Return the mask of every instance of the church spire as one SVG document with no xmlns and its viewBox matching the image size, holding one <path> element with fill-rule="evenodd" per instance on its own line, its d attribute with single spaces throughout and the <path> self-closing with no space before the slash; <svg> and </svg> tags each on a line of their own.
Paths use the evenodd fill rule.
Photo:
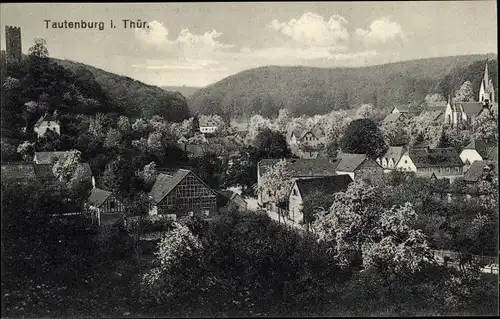
<svg viewBox="0 0 500 319">
<path fill-rule="evenodd" d="M 485 64 L 484 79 L 484 83 L 486 87 L 489 85 L 489 78 L 488 65 L 488 61 L 487 59 Z"/>
</svg>

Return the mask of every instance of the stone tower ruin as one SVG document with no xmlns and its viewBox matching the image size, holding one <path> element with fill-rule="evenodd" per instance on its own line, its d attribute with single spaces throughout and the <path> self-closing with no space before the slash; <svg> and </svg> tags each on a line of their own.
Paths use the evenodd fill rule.
<svg viewBox="0 0 500 319">
<path fill-rule="evenodd" d="M 6 57 L 7 61 L 11 62 L 15 62 L 19 63 L 22 58 L 21 35 L 21 31 L 20 27 L 6 26 L 5 29 L 6 51 Z"/>
</svg>

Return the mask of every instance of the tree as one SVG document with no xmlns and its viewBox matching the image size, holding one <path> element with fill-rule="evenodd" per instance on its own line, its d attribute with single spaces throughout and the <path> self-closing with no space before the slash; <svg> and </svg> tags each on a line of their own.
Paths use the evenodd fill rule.
<svg viewBox="0 0 500 319">
<path fill-rule="evenodd" d="M 262 153 L 265 158 L 281 158 L 290 157 L 291 153 L 286 140 L 284 136 L 278 132 L 267 128 L 260 131 L 256 137 L 255 142 L 255 147 Z"/>
<path fill-rule="evenodd" d="M 382 135 L 382 134 L 373 121 L 366 119 L 359 119 L 351 122 L 347 128 L 345 133 L 341 140 L 341 148 L 344 153 L 366 154 L 369 157 L 375 159 L 381 156 L 387 150 L 387 146 Z"/>
<path fill-rule="evenodd" d="M 319 240 L 333 246 L 335 250 L 336 257 L 340 265 L 345 267 L 354 266 L 360 266 L 362 262 L 362 245 L 368 239 L 380 216 L 382 204 L 382 195 L 380 190 L 364 181 L 356 181 L 348 185 L 346 192 L 339 192 L 334 194 L 333 203 L 329 209 L 317 214 L 316 219 L 313 224 L 313 228 L 319 237 Z"/>
<path fill-rule="evenodd" d="M 61 159 L 58 160 L 54 165 L 52 170 L 54 175 L 58 180 L 62 182 L 67 183 L 72 179 L 75 172 L 81 162 L 81 152 L 78 150 L 72 150 Z"/>
<path fill-rule="evenodd" d="M 24 141 L 24 142 L 20 144 L 17 148 L 17 152 L 22 156 L 25 161 L 28 161 L 32 159 L 34 154 L 34 143 L 29 141 Z"/>
<path fill-rule="evenodd" d="M 132 130 L 132 126 L 131 125 L 128 117 L 124 116 L 120 116 L 117 123 L 118 130 L 125 135 L 129 134 Z"/>
<path fill-rule="evenodd" d="M 477 116 L 473 120 L 473 139 L 480 139 L 484 140 L 488 143 L 494 144 L 498 142 L 498 109 L 493 107 L 489 110 L 484 110 Z"/>
<path fill-rule="evenodd" d="M 46 59 L 50 56 L 49 55 L 46 45 L 46 41 L 42 38 L 35 38 L 34 42 L 35 42 L 34 46 L 30 47 L 28 51 L 30 57 L 36 58 L 39 59 Z"/>
<path fill-rule="evenodd" d="M 287 129 L 287 125 L 291 118 L 291 112 L 287 109 L 280 109 L 278 115 L 278 116 L 275 121 L 275 125 L 279 131 L 280 133 L 285 134 Z"/>
<path fill-rule="evenodd" d="M 138 176 L 145 184 L 148 188 L 148 189 L 152 187 L 155 182 L 158 175 L 155 162 L 150 162 L 149 164 L 145 165 L 143 169 L 141 170 L 136 171 L 136 176 Z"/>
<path fill-rule="evenodd" d="M 123 137 L 122 133 L 119 130 L 112 128 L 107 132 L 104 142 L 103 146 L 108 149 L 119 149 L 121 145 Z"/>
<path fill-rule="evenodd" d="M 383 122 L 381 126 L 380 125 L 380 130 L 384 138 L 388 145 L 393 146 L 406 145 L 409 141 L 408 137 L 405 130 L 406 122 L 395 121 L 393 122 Z"/>
<path fill-rule="evenodd" d="M 301 209 L 303 216 L 303 222 L 306 226 L 307 231 L 309 231 L 316 217 L 315 215 L 320 212 L 328 210 L 332 204 L 334 200 L 333 194 L 326 194 L 322 191 L 314 191 L 303 198 L 302 209 Z"/>
<path fill-rule="evenodd" d="M 258 189 L 261 195 L 267 192 L 269 196 L 269 202 L 276 207 L 286 202 L 290 193 L 292 186 L 291 180 L 292 176 L 287 166 L 286 160 L 282 159 L 272 166 L 268 168 L 264 174 L 262 175 Z M 278 215 L 279 221 L 282 216 Z"/>
<path fill-rule="evenodd" d="M 356 115 L 361 118 L 368 119 L 372 117 L 374 112 L 374 108 L 372 104 L 364 104 L 360 106 L 360 108 L 356 111 Z"/>
<path fill-rule="evenodd" d="M 439 102 L 446 102 L 446 97 L 439 93 L 429 93 L 431 94 L 427 94 L 424 99 L 424 102 L 428 104 L 428 103 Z"/>
<path fill-rule="evenodd" d="M 473 102 L 474 100 L 474 95 L 472 85 L 473 84 L 469 81 L 465 81 L 461 86 L 455 93 L 454 101 L 461 102 Z"/>
</svg>

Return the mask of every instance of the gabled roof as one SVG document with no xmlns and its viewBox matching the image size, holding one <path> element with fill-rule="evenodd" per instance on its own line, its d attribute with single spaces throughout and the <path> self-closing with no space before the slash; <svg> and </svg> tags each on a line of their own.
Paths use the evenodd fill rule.
<svg viewBox="0 0 500 319">
<path fill-rule="evenodd" d="M 444 112 L 444 110 L 430 110 L 432 111 L 427 111 L 430 115 L 433 120 L 435 121 L 439 120 L 443 120 Z"/>
<path fill-rule="evenodd" d="M 425 110 L 429 112 L 438 111 L 444 112 L 447 106 L 447 101 L 438 101 L 434 102 L 426 102 Z"/>
<path fill-rule="evenodd" d="M 479 114 L 483 109 L 483 103 L 481 102 L 454 102 L 451 106 L 457 108 L 457 110 L 463 112 L 469 116 L 475 116 Z"/>
<path fill-rule="evenodd" d="M 387 115 L 383 120 L 384 123 L 389 123 L 396 122 L 396 121 L 405 119 L 407 117 L 403 114 L 405 113 L 391 113 Z"/>
<path fill-rule="evenodd" d="M 366 155 L 364 154 L 357 154 L 343 153 L 339 162 L 336 169 L 337 171 L 346 172 L 353 172 L 364 162 L 368 159 Z"/>
<path fill-rule="evenodd" d="M 53 164 L 34 164 L 35 175 L 39 178 L 46 179 L 51 179 L 55 178 L 54 174 L 53 173 Z"/>
<path fill-rule="evenodd" d="M 34 155 L 39 165 L 40 164 L 52 164 L 59 160 L 64 158 L 65 155 L 70 153 L 71 152 L 61 151 L 56 151 L 54 152 L 35 152 L 35 154 Z"/>
<path fill-rule="evenodd" d="M 498 175 L 498 162 L 494 161 L 474 161 L 464 175 L 464 180 L 467 182 L 477 182 L 481 180 L 486 167 L 493 168 L 494 172 Z"/>
<path fill-rule="evenodd" d="M 88 204 L 92 205 L 96 207 L 100 207 L 108 198 L 112 193 L 112 192 L 97 188 L 93 188 L 88 199 Z"/>
<path fill-rule="evenodd" d="M 455 149 L 451 148 L 439 148 L 435 149 L 421 148 L 413 148 L 409 150 L 408 154 L 414 164 L 417 168 L 432 167 L 451 167 L 462 166 L 463 164 L 458 154 Z"/>
<path fill-rule="evenodd" d="M 238 197 L 241 197 L 241 195 L 229 190 L 219 190 L 221 191 L 217 191 L 217 205 L 222 207 L 227 205 L 229 201 L 232 201 Z"/>
<path fill-rule="evenodd" d="M 391 114 L 396 108 L 399 112 L 403 113 L 407 113 L 410 112 L 409 106 L 405 105 L 399 105 L 401 106 L 396 106 L 392 108 Z"/>
<path fill-rule="evenodd" d="M 484 160 L 488 155 L 488 148 L 485 142 L 482 141 L 477 139 L 473 139 L 464 149 L 471 150 L 476 150 L 479 154 Z"/>
<path fill-rule="evenodd" d="M 397 163 L 404 153 L 405 152 L 405 148 L 402 146 L 390 146 L 386 153 L 380 158 L 388 160 L 392 159 L 394 163 Z"/>
<path fill-rule="evenodd" d="M 156 204 L 160 202 L 166 196 L 190 173 L 194 175 L 190 170 L 182 169 L 178 169 L 174 175 L 159 174 L 153 187 L 149 195 L 150 195 L 153 203 Z M 208 189 L 216 195 L 216 192 L 214 191 L 202 181 L 200 180 Z"/>
<path fill-rule="evenodd" d="M 300 128 L 296 128 L 290 132 L 289 135 L 290 139 L 293 135 L 294 136 L 298 139 L 301 138 L 304 130 Z"/>
<path fill-rule="evenodd" d="M 487 159 L 487 160 L 492 161 L 498 161 L 498 147 L 496 146 L 492 147 L 488 147 L 487 154 L 488 152 Z"/>
<path fill-rule="evenodd" d="M 339 175 L 335 176 L 328 176 L 313 178 L 301 179 L 297 179 L 295 182 L 300 193 L 302 198 L 304 198 L 316 191 L 319 191 L 325 194 L 330 195 L 341 191 L 345 191 L 350 183 L 354 180 L 348 175 Z"/>
<path fill-rule="evenodd" d="M 217 123 L 211 119 L 206 117 L 203 117 L 199 119 L 199 126 L 202 127 L 217 127 Z"/>
<path fill-rule="evenodd" d="M 58 123 L 60 122 L 55 118 L 54 114 L 50 114 L 46 113 L 44 116 L 40 117 L 38 121 L 36 122 L 34 126 L 35 128 L 40 126 L 44 121 L 54 121 Z"/>
<path fill-rule="evenodd" d="M 291 172 L 292 176 L 296 177 L 303 176 L 329 176 L 336 175 L 336 167 L 338 163 L 337 161 L 330 161 L 329 159 L 321 158 L 317 158 L 315 159 L 286 159 L 287 165 Z M 264 174 L 267 169 L 268 168 L 276 164 L 281 159 L 263 159 L 258 163 L 260 175 Z"/>
</svg>

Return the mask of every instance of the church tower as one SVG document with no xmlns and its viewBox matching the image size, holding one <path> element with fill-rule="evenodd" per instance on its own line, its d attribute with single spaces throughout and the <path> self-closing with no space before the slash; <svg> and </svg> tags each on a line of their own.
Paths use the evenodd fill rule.
<svg viewBox="0 0 500 319">
<path fill-rule="evenodd" d="M 492 80 L 489 77 L 488 64 L 486 60 L 486 62 L 484 74 L 483 80 L 482 80 L 479 93 L 479 102 L 487 102 L 491 104 L 495 103 L 495 94 Z"/>
<path fill-rule="evenodd" d="M 19 63 L 22 58 L 21 35 L 21 31 L 20 27 L 6 26 L 5 29 L 6 51 L 6 57 L 7 61 L 10 61 Z"/>
</svg>

